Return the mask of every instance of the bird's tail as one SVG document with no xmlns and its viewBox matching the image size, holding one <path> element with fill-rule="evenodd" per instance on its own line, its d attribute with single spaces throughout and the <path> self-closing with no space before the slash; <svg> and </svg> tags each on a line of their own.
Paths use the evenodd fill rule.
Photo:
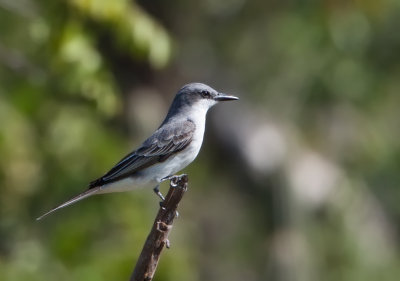
<svg viewBox="0 0 400 281">
<path fill-rule="evenodd" d="M 67 201 L 52 209 L 36 219 L 37 220 L 41 220 L 41 219 L 57 210 L 65 207 L 75 203 L 79 201 L 95 194 L 99 192 L 101 188 L 100 186 L 92 188 L 91 188 L 81 193 Z"/>
</svg>

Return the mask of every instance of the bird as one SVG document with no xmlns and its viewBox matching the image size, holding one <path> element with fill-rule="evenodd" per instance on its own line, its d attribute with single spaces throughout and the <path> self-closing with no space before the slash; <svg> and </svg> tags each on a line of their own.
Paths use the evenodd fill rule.
<svg viewBox="0 0 400 281">
<path fill-rule="evenodd" d="M 204 83 L 191 83 L 183 86 L 175 96 L 164 120 L 156 131 L 135 150 L 124 157 L 104 175 L 90 182 L 86 190 L 52 209 L 36 219 L 39 220 L 55 211 L 97 194 L 128 191 L 143 186 L 152 186 L 155 193 L 164 201 L 164 197 L 159 190 L 160 183 L 173 177 L 173 175 L 187 166 L 197 157 L 203 142 L 206 120 L 206 115 L 209 109 L 218 103 L 224 101 L 238 100 L 238 97 L 221 93 Z"/>
</svg>

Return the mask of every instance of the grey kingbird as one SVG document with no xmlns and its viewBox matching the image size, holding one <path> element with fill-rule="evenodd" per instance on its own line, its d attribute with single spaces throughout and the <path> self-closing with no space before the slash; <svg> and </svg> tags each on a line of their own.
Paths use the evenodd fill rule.
<svg viewBox="0 0 400 281">
<path fill-rule="evenodd" d="M 146 140 L 142 144 L 139 148 L 127 155 L 103 176 L 89 183 L 88 189 L 76 196 L 49 211 L 36 219 L 38 220 L 57 210 L 72 204 L 90 196 L 97 194 L 126 191 L 134 189 L 135 187 L 151 185 L 155 193 L 163 199 L 163 197 L 159 190 L 159 184 L 190 164 L 197 156 L 202 145 L 205 127 L 206 114 L 209 109 L 220 101 L 238 100 L 237 97 L 228 95 L 221 93 L 206 85 L 201 83 L 192 83 L 184 86 L 179 90 L 174 99 L 164 120 L 158 129 Z"/>
</svg>

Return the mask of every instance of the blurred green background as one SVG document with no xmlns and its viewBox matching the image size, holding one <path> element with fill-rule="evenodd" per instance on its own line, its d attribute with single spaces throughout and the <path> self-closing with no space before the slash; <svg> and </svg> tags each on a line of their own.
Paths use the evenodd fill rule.
<svg viewBox="0 0 400 281">
<path fill-rule="evenodd" d="M 151 190 L 96 196 L 62 210 L 39 222 L 34 219 L 52 207 L 86 188 L 88 182 L 103 174 L 124 155 L 143 141 L 161 122 L 175 93 L 183 84 L 196 81 L 206 83 L 221 91 L 240 96 L 240 102 L 219 105 L 210 111 L 203 148 L 197 160 L 185 170 L 189 175 L 189 189 L 180 206 L 180 215 L 170 236 L 172 248 L 163 253 L 155 280 L 205 280 L 352 281 L 400 280 L 400 109 L 400 4 L 399 0 L 307 1 L 248 1 L 244 0 L 164 1 L 0 0 L 0 280 L 128 280 L 158 208 L 158 200 Z"/>
</svg>

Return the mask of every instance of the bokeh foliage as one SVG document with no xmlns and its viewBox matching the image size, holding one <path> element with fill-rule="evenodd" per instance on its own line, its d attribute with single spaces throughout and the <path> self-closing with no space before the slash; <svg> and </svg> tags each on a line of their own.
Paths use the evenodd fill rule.
<svg viewBox="0 0 400 281">
<path fill-rule="evenodd" d="M 241 97 L 240 103 L 219 106 L 210 115 L 204 147 L 198 159 L 187 169 L 190 185 L 171 235 L 172 249 L 164 253 L 155 280 L 397 280 L 400 276 L 399 234 L 400 226 L 399 190 L 400 174 L 399 120 L 400 88 L 400 3 L 395 0 L 371 1 L 248 1 L 242 0 L 190 2 L 182 1 L 17 1 L 3 0 L 0 6 L 0 280 L 127 280 L 158 207 L 157 199 L 149 190 L 95 197 L 68 208 L 38 223 L 33 219 L 56 204 L 83 190 L 89 181 L 101 175 L 156 127 L 161 120 L 176 89 L 189 81 L 201 81 Z"/>
</svg>

